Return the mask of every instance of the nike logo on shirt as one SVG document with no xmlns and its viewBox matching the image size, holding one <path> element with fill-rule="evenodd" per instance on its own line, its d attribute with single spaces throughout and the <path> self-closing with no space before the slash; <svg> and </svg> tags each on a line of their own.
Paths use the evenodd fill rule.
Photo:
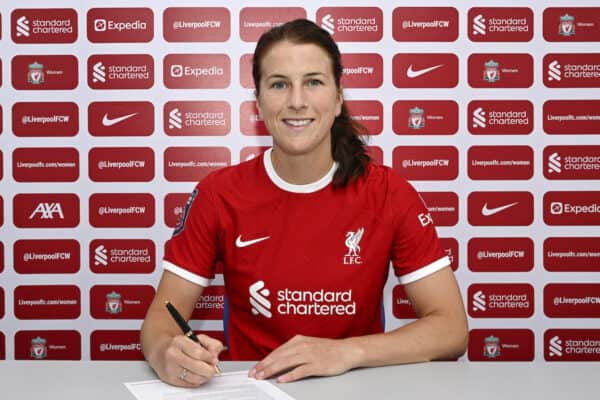
<svg viewBox="0 0 600 400">
<path fill-rule="evenodd" d="M 242 240 L 241 235 L 239 235 L 236 240 L 236 247 L 241 248 L 253 245 L 262 241 L 266 240 L 270 238 L 270 236 L 263 237 L 255 239 L 244 241 Z"/>
<path fill-rule="evenodd" d="M 115 118 L 108 118 L 108 114 L 104 114 L 102 121 L 103 126 L 109 127 L 121 122 L 134 116 L 138 114 L 138 112 L 137 112 L 135 113 L 134 113 Z"/>
<path fill-rule="evenodd" d="M 434 66 L 418 70 L 413 70 L 413 67 L 411 63 L 406 73 L 407 77 L 410 78 L 415 78 L 425 74 L 443 66 L 445 64 L 441 64 Z"/>
<path fill-rule="evenodd" d="M 493 208 L 488 208 L 488 207 L 487 203 L 485 203 L 481 211 L 484 217 L 485 216 L 491 216 L 496 214 L 517 204 L 519 203 L 517 202 L 513 202 L 515 203 L 508 204 L 501 206 Z"/>
</svg>

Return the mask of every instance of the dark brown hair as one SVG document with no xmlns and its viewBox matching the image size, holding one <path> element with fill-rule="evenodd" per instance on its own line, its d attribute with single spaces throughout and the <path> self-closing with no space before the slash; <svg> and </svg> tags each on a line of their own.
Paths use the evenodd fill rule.
<svg viewBox="0 0 600 400">
<path fill-rule="evenodd" d="M 342 73 L 341 54 L 337 45 L 329 33 L 311 21 L 304 19 L 296 19 L 269 30 L 260 37 L 254 52 L 252 73 L 257 95 L 258 95 L 261 75 L 261 62 L 272 46 L 282 41 L 288 41 L 295 44 L 314 44 L 323 49 L 329 56 L 336 85 L 340 90 Z M 366 146 L 360 135 L 366 134 L 366 129 L 351 119 L 345 103 L 343 102 L 340 115 L 335 118 L 331 130 L 332 158 L 338 163 L 338 167 L 333 178 L 333 187 L 343 187 L 364 174 L 367 165 L 371 160 L 366 151 Z"/>
</svg>

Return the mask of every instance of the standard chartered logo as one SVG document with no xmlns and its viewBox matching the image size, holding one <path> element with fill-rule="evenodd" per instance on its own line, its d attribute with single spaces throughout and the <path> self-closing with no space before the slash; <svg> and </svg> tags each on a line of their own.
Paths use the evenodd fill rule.
<svg viewBox="0 0 600 400">
<path fill-rule="evenodd" d="M 94 263 L 97 267 L 98 265 L 107 266 L 108 264 L 108 252 L 104 245 L 100 245 L 95 248 L 94 253 Z"/>
<path fill-rule="evenodd" d="M 562 341 L 559 336 L 555 336 L 550 339 L 548 348 L 550 357 L 562 357 L 563 353 L 563 350 Z"/>
<path fill-rule="evenodd" d="M 341 291 L 328 291 L 323 289 L 315 290 L 296 290 L 287 288 L 279 290 L 274 293 L 274 304 L 268 298 L 271 294 L 270 290 L 265 287 L 265 282 L 261 280 L 256 282 L 249 287 L 249 301 L 252 307 L 252 313 L 255 315 L 262 315 L 268 318 L 272 318 L 272 312 L 276 312 L 278 315 L 287 316 L 291 315 L 302 316 L 347 315 L 356 315 L 356 303 L 353 299 L 352 289 Z"/>
<path fill-rule="evenodd" d="M 106 82 L 106 73 L 104 64 L 101 62 L 97 62 L 93 67 L 93 72 L 92 74 L 93 78 L 93 82 L 95 83 L 99 82 L 104 83 Z"/>
<path fill-rule="evenodd" d="M 256 282 L 250 286 L 249 291 L 250 296 L 249 299 L 250 303 L 252 306 L 252 313 L 255 315 L 261 314 L 267 318 L 271 318 L 272 314 L 270 310 L 271 308 L 271 303 L 266 297 L 270 295 L 270 291 L 265 287 L 265 283 L 261 280 Z"/>
<path fill-rule="evenodd" d="M 480 290 L 473 294 L 473 298 L 472 303 L 473 307 L 473 311 L 486 311 L 486 297 L 484 293 Z"/>
<path fill-rule="evenodd" d="M 562 172 L 562 168 L 561 157 L 558 153 L 555 152 L 548 157 L 548 172 L 551 173 L 560 173 Z"/>
<path fill-rule="evenodd" d="M 177 108 L 173 108 L 169 113 L 169 128 L 172 129 L 181 129 L 183 120 L 181 119 L 182 115 L 179 109 Z"/>
<path fill-rule="evenodd" d="M 473 127 L 475 128 L 479 127 L 481 128 L 485 128 L 486 126 L 487 119 L 486 118 L 486 113 L 483 109 L 482 107 L 479 107 L 473 111 L 472 119 Z"/>
<path fill-rule="evenodd" d="M 335 31 L 334 19 L 330 14 L 326 14 L 321 20 L 321 27 L 325 30 L 331 35 L 333 35 Z"/>
<path fill-rule="evenodd" d="M 553 80 L 560 81 L 562 77 L 562 75 L 561 66 L 557 60 L 554 60 L 549 64 L 547 74 L 548 72 L 548 78 L 551 82 Z"/>
<path fill-rule="evenodd" d="M 481 35 L 486 35 L 487 31 L 487 27 L 485 23 L 487 21 L 486 20 L 481 13 L 473 18 L 473 34 L 476 35 L 480 34 Z"/>
<path fill-rule="evenodd" d="M 18 19 L 17 18 L 16 25 L 17 37 L 21 36 L 28 37 L 30 36 L 30 32 L 29 21 L 26 16 L 23 16 Z"/>
</svg>

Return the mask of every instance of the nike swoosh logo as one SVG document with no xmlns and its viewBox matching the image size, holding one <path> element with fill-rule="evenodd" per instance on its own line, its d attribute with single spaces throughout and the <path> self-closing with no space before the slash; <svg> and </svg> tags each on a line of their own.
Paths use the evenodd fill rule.
<svg viewBox="0 0 600 400">
<path fill-rule="evenodd" d="M 501 206 L 493 208 L 488 208 L 488 207 L 487 203 L 485 203 L 481 211 L 484 217 L 485 216 L 492 216 L 515 205 L 519 203 L 517 202 L 513 202 L 515 203 L 508 204 Z"/>
<path fill-rule="evenodd" d="M 260 242 L 266 240 L 270 238 L 270 236 L 263 237 L 251 240 L 245 241 L 242 240 L 241 235 L 237 237 L 236 242 L 236 247 L 241 248 L 249 246 Z"/>
<path fill-rule="evenodd" d="M 408 78 L 415 78 L 425 74 L 439 68 L 443 66 L 445 64 L 441 64 L 427 68 L 418 70 L 413 70 L 413 68 L 412 64 L 411 64 L 408 69 L 406 73 L 406 74 Z"/>
<path fill-rule="evenodd" d="M 137 112 L 135 113 L 134 113 L 115 118 L 109 118 L 107 113 L 104 115 L 102 121 L 103 126 L 109 127 L 121 122 L 134 116 L 138 114 L 138 112 Z"/>
</svg>

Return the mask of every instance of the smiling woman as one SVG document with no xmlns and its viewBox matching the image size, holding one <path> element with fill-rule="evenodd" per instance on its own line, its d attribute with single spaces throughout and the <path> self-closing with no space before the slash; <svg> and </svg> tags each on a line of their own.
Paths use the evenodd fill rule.
<svg viewBox="0 0 600 400">
<path fill-rule="evenodd" d="M 226 326 L 230 359 L 259 361 L 248 374 L 259 380 L 278 375 L 281 383 L 316 375 L 336 375 L 356 367 L 366 367 L 458 357 L 465 351 L 467 334 L 466 318 L 460 292 L 445 253 L 441 247 L 429 212 L 414 188 L 390 168 L 371 163 L 358 126 L 349 115 L 343 100 L 341 53 L 329 33 L 307 20 L 294 20 L 264 33 L 258 41 L 253 60 L 253 76 L 258 109 L 274 145 L 260 157 L 211 173 L 198 184 L 186 206 L 189 210 L 166 245 L 163 276 L 142 328 L 141 341 L 146 358 L 162 380 L 178 386 L 195 387 L 213 378 L 224 343 L 205 335 L 198 335 L 201 346 L 182 335 L 163 306 L 169 300 L 189 320 L 199 297 L 215 276 L 217 261 L 222 263 L 228 310 Z M 380 311 L 390 263 L 418 317 L 414 322 L 385 333 Z"/>
</svg>

